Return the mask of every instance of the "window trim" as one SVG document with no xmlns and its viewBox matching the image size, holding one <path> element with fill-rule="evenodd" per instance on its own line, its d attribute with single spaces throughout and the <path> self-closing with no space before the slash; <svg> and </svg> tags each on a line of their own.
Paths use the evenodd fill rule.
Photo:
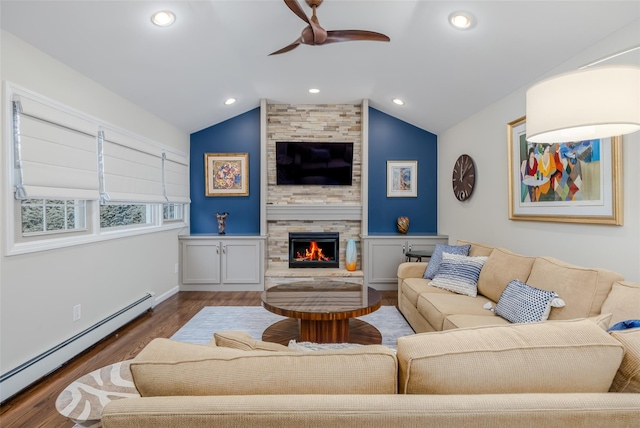
<svg viewBox="0 0 640 428">
<path fill-rule="evenodd" d="M 22 242 L 15 240 L 15 223 L 13 214 L 7 217 L 7 251 L 5 255 L 10 256 L 57 249 L 116 239 L 185 228 L 189 226 L 186 220 L 173 222 L 147 225 L 131 228 L 112 228 L 100 230 L 99 223 L 99 201 L 87 201 L 87 212 L 91 204 L 91 210 L 94 214 L 87 218 L 87 228 L 90 233 L 70 235 L 66 233 L 59 237 Z M 188 219 L 189 204 L 184 204 L 185 218 Z M 149 204 L 155 209 L 161 210 L 161 204 Z M 18 201 L 10 197 L 12 203 L 7 205 L 15 205 Z"/>
</svg>

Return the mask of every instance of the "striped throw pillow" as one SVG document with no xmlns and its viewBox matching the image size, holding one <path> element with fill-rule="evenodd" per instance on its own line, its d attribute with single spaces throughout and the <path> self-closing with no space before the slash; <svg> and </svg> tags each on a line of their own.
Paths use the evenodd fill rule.
<svg viewBox="0 0 640 428">
<path fill-rule="evenodd" d="M 436 274 L 429 285 L 448 290 L 458 294 L 461 294 L 473 297 L 477 297 L 477 282 L 482 268 L 488 257 L 484 256 L 473 257 L 469 256 L 452 254 L 444 252 L 440 265 Z"/>
<path fill-rule="evenodd" d="M 442 244 L 436 244 L 428 263 L 424 274 L 422 278 L 429 279 L 433 279 L 435 276 L 440 266 L 442 259 L 442 254 L 445 253 L 462 255 L 467 256 L 469 253 L 471 245 L 469 244 L 459 246 Z"/>
</svg>

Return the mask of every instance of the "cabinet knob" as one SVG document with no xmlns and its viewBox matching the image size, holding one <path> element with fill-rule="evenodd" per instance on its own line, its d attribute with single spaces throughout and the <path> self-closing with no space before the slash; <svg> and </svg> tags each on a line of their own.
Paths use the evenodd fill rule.
<svg viewBox="0 0 640 428">
<path fill-rule="evenodd" d="M 406 252 L 406 248 L 404 244 L 402 247 L 402 251 L 404 255 Z"/>
<path fill-rule="evenodd" d="M 223 245 L 223 254 L 226 254 L 226 245 Z"/>
<path fill-rule="evenodd" d="M 412 250 L 412 246 L 410 244 L 409 246 L 409 252 L 413 251 Z"/>
<path fill-rule="evenodd" d="M 220 254 L 220 248 L 217 244 L 216 247 L 216 254 Z"/>
</svg>

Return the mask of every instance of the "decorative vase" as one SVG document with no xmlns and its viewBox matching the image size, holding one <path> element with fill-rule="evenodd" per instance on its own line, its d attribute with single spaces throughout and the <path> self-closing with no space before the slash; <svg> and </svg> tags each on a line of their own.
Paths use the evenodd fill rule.
<svg viewBox="0 0 640 428">
<path fill-rule="evenodd" d="M 399 232 L 403 234 L 407 234 L 409 227 L 409 218 L 404 216 L 402 216 L 397 218 L 397 227 Z"/>
<path fill-rule="evenodd" d="M 355 271 L 357 264 L 357 258 L 356 245 L 354 239 L 350 239 L 347 241 L 346 252 L 346 267 L 348 271 Z"/>
<path fill-rule="evenodd" d="M 219 234 L 225 234 L 226 222 L 226 217 L 230 214 L 226 212 L 222 212 L 224 213 L 216 213 L 217 222 L 218 226 L 218 230 Z"/>
</svg>

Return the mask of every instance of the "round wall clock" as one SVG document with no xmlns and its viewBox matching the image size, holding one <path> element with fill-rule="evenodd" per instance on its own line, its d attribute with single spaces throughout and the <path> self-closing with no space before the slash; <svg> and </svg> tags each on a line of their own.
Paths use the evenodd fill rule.
<svg viewBox="0 0 640 428">
<path fill-rule="evenodd" d="M 475 167 L 472 159 L 469 155 L 463 154 L 456 161 L 453 169 L 452 184 L 453 192 L 456 198 L 461 201 L 465 201 L 471 196 L 475 183 Z"/>
</svg>

